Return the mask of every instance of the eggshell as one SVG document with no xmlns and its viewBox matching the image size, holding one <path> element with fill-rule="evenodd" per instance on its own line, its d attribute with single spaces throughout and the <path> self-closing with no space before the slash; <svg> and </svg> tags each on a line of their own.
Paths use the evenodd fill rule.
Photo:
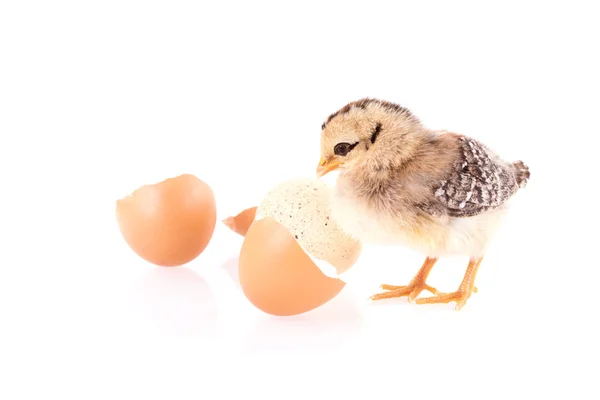
<svg viewBox="0 0 600 400">
<path fill-rule="evenodd" d="M 235 216 L 231 216 L 224 219 L 222 222 L 233 231 L 244 237 L 255 218 L 257 207 L 252 207 L 244 210 Z"/>
<path fill-rule="evenodd" d="M 240 284 L 245 295 L 254 306 L 267 313 L 278 316 L 286 316 L 295 315 L 307 312 L 320 306 L 335 297 L 346 286 L 344 281 L 324 275 L 285 227 L 272 218 L 267 217 L 256 221 L 251 225 L 244 239 L 240 253 L 239 264 L 239 274 Z"/>
<path fill-rule="evenodd" d="M 193 175 L 186 174 L 167 179 L 157 184 L 143 186 L 128 196 L 116 201 L 116 214 L 120 232 L 133 251 L 148 262 L 161 266 L 178 266 L 190 262 L 202 253 L 212 237 L 216 223 L 216 206 L 214 194 L 210 186 Z"/>
<path fill-rule="evenodd" d="M 321 261 L 325 261 L 336 269 L 337 274 L 341 274 L 355 264 L 362 251 L 362 243 L 343 231 L 333 218 L 331 207 L 333 192 L 332 188 L 321 180 L 314 178 L 301 177 L 288 180 L 278 185 L 268 192 L 256 211 L 256 219 L 268 216 L 273 218 L 285 227 L 294 237 L 302 248 L 312 257 Z"/>
<path fill-rule="evenodd" d="M 269 192 L 257 209 L 255 219 L 246 233 L 239 256 L 239 268 L 240 284 L 247 298 L 258 308 L 267 313 L 280 316 L 300 314 L 321 306 L 336 296 L 346 284 L 336 276 L 348 269 L 357 261 L 362 249 L 361 243 L 343 232 L 331 217 L 331 188 L 317 179 L 297 178 L 282 183 Z M 334 270 L 333 274 L 323 273 L 327 269 Z"/>
</svg>

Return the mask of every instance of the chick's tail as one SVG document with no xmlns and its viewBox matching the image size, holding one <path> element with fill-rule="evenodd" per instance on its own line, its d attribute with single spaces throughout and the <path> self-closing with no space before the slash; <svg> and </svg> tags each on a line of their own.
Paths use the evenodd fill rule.
<svg viewBox="0 0 600 400">
<path fill-rule="evenodd" d="M 516 178 L 518 184 L 520 188 L 524 188 L 527 184 L 530 177 L 530 171 L 528 166 L 519 160 L 512 164 L 513 168 L 513 172 Z"/>
</svg>

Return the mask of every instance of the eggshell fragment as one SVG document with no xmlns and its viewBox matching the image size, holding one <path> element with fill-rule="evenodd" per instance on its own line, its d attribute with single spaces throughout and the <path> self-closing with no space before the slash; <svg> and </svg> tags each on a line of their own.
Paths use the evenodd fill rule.
<svg viewBox="0 0 600 400">
<path fill-rule="evenodd" d="M 193 175 L 185 174 L 177 177 L 167 179 L 157 184 L 142 186 L 130 195 L 116 202 L 116 215 L 120 231 L 127 243 L 135 253 L 147 261 L 160 266 L 177 266 L 190 262 L 203 252 L 212 237 L 216 223 L 216 206 L 214 194 L 210 186 Z"/>
<path fill-rule="evenodd" d="M 343 231 L 333 218 L 331 207 L 333 191 L 328 185 L 319 179 L 301 177 L 288 180 L 278 185 L 267 194 L 256 211 L 256 219 L 268 216 L 273 218 L 285 227 L 294 237 L 302 248 L 313 258 L 325 261 L 335 267 L 337 273 L 341 274 L 355 264 L 362 251 L 362 243 Z"/>
<path fill-rule="evenodd" d="M 267 217 L 256 221 L 251 225 L 244 239 L 240 253 L 239 264 L 239 274 L 240 284 L 245 295 L 254 306 L 267 313 L 279 316 L 289 316 L 307 312 L 320 306 L 335 297 L 345 287 L 345 282 L 338 279 L 325 276 L 304 251 L 286 228 L 272 218 Z"/>
<path fill-rule="evenodd" d="M 284 182 L 269 192 L 257 209 L 255 219 L 246 233 L 239 256 L 239 268 L 240 284 L 247 298 L 258 308 L 267 313 L 275 315 L 295 315 L 309 311 L 324 304 L 336 296 L 346 284 L 336 276 L 347 270 L 357 261 L 362 249 L 361 243 L 343 232 L 330 216 L 331 190 L 327 185 L 315 179 L 301 178 Z M 331 275 L 324 273 L 327 266 L 335 272 Z"/>
<path fill-rule="evenodd" d="M 257 207 L 252 207 L 244 210 L 235 216 L 231 216 L 226 218 L 222 221 L 225 225 L 235 232 L 244 237 L 255 218 Z"/>
</svg>

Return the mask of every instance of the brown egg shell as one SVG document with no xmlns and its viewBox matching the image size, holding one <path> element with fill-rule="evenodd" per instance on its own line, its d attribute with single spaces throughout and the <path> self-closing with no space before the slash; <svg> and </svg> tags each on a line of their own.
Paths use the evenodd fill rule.
<svg viewBox="0 0 600 400">
<path fill-rule="evenodd" d="M 225 225 L 233 231 L 242 236 L 245 236 L 250 226 L 253 222 L 255 218 L 257 208 L 256 206 L 244 210 L 235 216 L 231 216 L 226 218 L 222 221 Z"/>
<path fill-rule="evenodd" d="M 184 174 L 173 178 L 170 178 L 156 184 L 142 186 L 130 195 L 116 201 L 116 215 L 120 231 L 126 242 L 137 255 L 153 264 L 166 267 L 183 265 L 198 257 L 206 248 L 212 237 L 216 223 L 216 204 L 214 194 L 210 186 L 192 174 Z"/>
<path fill-rule="evenodd" d="M 239 272 L 240 284 L 245 295 L 254 306 L 266 313 L 278 316 L 288 316 L 302 314 L 314 309 L 328 302 L 341 292 L 346 283 L 338 279 L 326 276 L 303 250 L 288 230 L 273 218 L 267 217 L 255 221 L 250 227 L 244 239 L 240 253 L 239 262 Z"/>
<path fill-rule="evenodd" d="M 303 177 L 296 177 L 280 183 L 270 190 L 258 206 L 256 213 L 256 220 L 267 216 L 274 219 L 286 228 L 294 237 L 300 246 L 312 259 L 316 259 L 319 266 L 333 266 L 339 275 L 345 272 L 356 263 L 362 251 L 362 243 L 344 232 L 332 215 L 332 200 L 333 192 L 331 187 L 317 178 Z"/>
</svg>

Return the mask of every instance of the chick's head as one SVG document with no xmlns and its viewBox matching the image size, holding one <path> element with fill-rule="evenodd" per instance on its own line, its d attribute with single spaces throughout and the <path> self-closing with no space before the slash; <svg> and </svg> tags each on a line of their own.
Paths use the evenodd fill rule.
<svg viewBox="0 0 600 400">
<path fill-rule="evenodd" d="M 367 98 L 351 102 L 329 116 L 322 126 L 321 141 L 321 157 L 317 170 L 317 176 L 322 176 L 336 169 L 349 170 L 367 161 L 384 166 L 398 158 L 398 152 L 410 151 L 410 141 L 407 136 L 421 128 L 419 120 L 411 114 L 409 110 L 396 104 L 381 100 Z"/>
</svg>

